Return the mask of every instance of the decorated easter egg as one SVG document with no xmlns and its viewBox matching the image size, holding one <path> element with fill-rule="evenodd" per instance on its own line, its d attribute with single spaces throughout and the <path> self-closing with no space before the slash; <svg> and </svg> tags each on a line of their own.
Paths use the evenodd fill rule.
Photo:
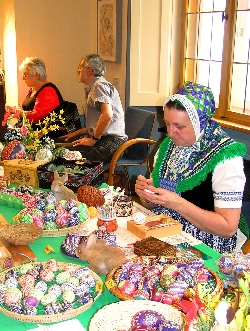
<svg viewBox="0 0 250 331">
<path fill-rule="evenodd" d="M 72 303 L 75 299 L 75 295 L 73 291 L 71 290 L 67 290 L 63 292 L 62 296 L 64 301 L 67 302 Z"/>
<path fill-rule="evenodd" d="M 38 301 L 42 299 L 41 298 L 44 296 L 44 292 L 39 289 L 35 288 L 33 289 L 29 292 L 29 296 L 31 296 L 37 298 Z"/>
<path fill-rule="evenodd" d="M 137 299 L 149 300 L 150 296 L 149 292 L 148 292 L 145 290 L 141 289 L 137 289 L 135 292 L 133 297 Z"/>
<path fill-rule="evenodd" d="M 16 288 L 18 286 L 18 282 L 16 278 L 11 277 L 9 278 L 5 281 L 5 286 L 8 288 Z"/>
<path fill-rule="evenodd" d="M 19 289 L 15 288 L 9 288 L 5 293 L 4 297 L 4 301 L 7 306 L 11 306 L 9 305 L 16 303 L 20 303 L 20 302 L 22 295 L 21 291 Z"/>
<path fill-rule="evenodd" d="M 62 272 L 61 272 L 56 276 L 56 280 L 58 284 L 61 284 L 67 281 L 69 281 L 67 280 L 71 277 L 69 272 L 65 271 Z"/>
<path fill-rule="evenodd" d="M 61 287 L 62 292 L 67 291 L 65 290 L 69 290 L 74 291 L 75 290 L 77 286 L 69 282 L 66 282 L 62 284 Z"/>
<path fill-rule="evenodd" d="M 46 262 L 46 267 L 54 272 L 55 272 L 58 270 L 57 261 L 55 259 L 51 259 Z"/>
<path fill-rule="evenodd" d="M 62 301 L 61 304 L 61 312 L 65 312 L 72 309 L 73 308 L 73 304 L 69 302 L 66 302 Z"/>
<path fill-rule="evenodd" d="M 131 324 L 132 327 L 138 325 L 140 325 L 149 326 L 153 328 L 153 330 L 158 330 L 159 324 L 165 321 L 166 321 L 163 315 L 153 310 L 142 310 L 135 314 L 132 319 Z"/>
<path fill-rule="evenodd" d="M 118 283 L 118 288 L 121 292 L 130 296 L 133 296 L 136 290 L 136 287 L 131 281 L 127 280 L 123 280 Z"/>
<path fill-rule="evenodd" d="M 158 328 L 158 331 L 181 331 L 181 327 L 176 323 L 172 321 L 163 321 L 165 322 L 161 322 Z"/>
<path fill-rule="evenodd" d="M 34 306 L 34 307 L 38 306 L 39 301 L 38 300 L 37 298 L 30 296 L 26 297 L 28 298 L 24 298 L 23 303 L 24 306 Z"/>
<path fill-rule="evenodd" d="M 4 160 L 20 159 L 24 159 L 26 155 L 25 148 L 25 147 L 21 142 L 17 140 L 14 140 L 10 142 L 6 144 L 6 145 L 2 151 L 1 155 L 1 159 Z"/>
<path fill-rule="evenodd" d="M 140 225 L 138 224 L 143 224 L 145 221 L 146 217 L 144 213 L 142 212 L 137 212 L 132 215 L 132 216 L 134 223 Z"/>
<path fill-rule="evenodd" d="M 39 289 L 40 290 L 44 293 L 46 292 L 48 287 L 46 282 L 44 281 L 40 281 L 36 283 L 35 288 L 35 289 Z"/>
<path fill-rule="evenodd" d="M 58 297 L 62 294 L 61 286 L 57 284 L 55 284 L 51 285 L 48 289 L 48 292 L 51 292 L 55 294 L 57 298 Z"/>
<path fill-rule="evenodd" d="M 51 282 L 54 278 L 54 272 L 51 270 L 47 268 L 46 268 L 42 270 L 41 270 L 40 274 L 40 278 L 45 282 Z"/>
<path fill-rule="evenodd" d="M 81 267 L 83 268 L 79 268 L 75 273 L 75 277 L 77 277 L 79 279 L 84 276 L 86 276 L 90 274 L 90 270 L 86 267 Z"/>
<path fill-rule="evenodd" d="M 61 312 L 61 304 L 56 302 L 53 302 L 51 303 L 46 306 L 45 305 L 44 312 L 46 315 L 57 314 Z"/>
<path fill-rule="evenodd" d="M 19 303 L 14 303 L 9 305 L 9 310 L 14 313 L 21 314 L 23 313 L 23 309 L 21 304 Z"/>
<path fill-rule="evenodd" d="M 48 163 L 48 162 L 52 161 L 53 157 L 53 155 L 51 151 L 49 150 L 51 149 L 43 148 L 39 150 L 36 154 L 35 159 L 36 161 L 40 161 L 44 163 Z"/>
<path fill-rule="evenodd" d="M 152 301 L 161 302 L 162 298 L 165 293 L 165 291 L 161 288 L 154 287 L 151 292 L 151 299 Z"/>
<path fill-rule="evenodd" d="M 217 265 L 218 264 L 219 271 L 225 274 L 230 274 L 232 270 L 234 263 L 233 258 L 231 256 L 223 255 L 219 258 Z"/>
<path fill-rule="evenodd" d="M 44 294 L 44 295 L 41 299 L 41 304 L 45 306 L 51 303 L 56 301 L 56 297 L 57 298 L 55 294 L 51 292 L 50 292 L 46 294 Z"/>
<path fill-rule="evenodd" d="M 27 286 L 28 285 L 32 286 L 33 288 L 35 281 L 35 280 L 33 276 L 28 274 L 25 274 L 21 276 L 18 279 L 18 283 L 23 287 Z"/>
<path fill-rule="evenodd" d="M 28 306 L 23 308 L 23 313 L 26 315 L 37 315 L 37 308 L 32 306 Z"/>
</svg>

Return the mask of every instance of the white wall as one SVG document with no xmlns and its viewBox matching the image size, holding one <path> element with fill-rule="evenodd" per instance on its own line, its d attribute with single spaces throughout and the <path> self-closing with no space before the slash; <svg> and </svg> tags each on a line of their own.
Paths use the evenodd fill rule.
<svg viewBox="0 0 250 331">
<path fill-rule="evenodd" d="M 41 58 L 45 61 L 47 69 L 48 79 L 57 85 L 65 100 L 76 102 L 80 112 L 84 101 L 83 84 L 77 83 L 77 68 L 80 61 L 83 56 L 89 53 L 97 52 L 97 1 L 93 0 L 8 0 L 0 0 L 0 4 L 5 10 L 7 4 L 14 2 L 14 7 L 16 38 L 16 63 L 12 64 L 17 67 L 17 78 L 18 102 L 21 104 L 28 90 L 28 88 L 22 80 L 18 67 L 22 61 L 27 56 L 37 56 Z M 121 78 L 121 87 L 120 92 L 122 101 L 125 106 L 125 87 L 126 65 L 126 52 L 127 0 L 123 0 L 123 24 L 122 49 L 122 59 L 121 64 L 111 63 L 107 63 L 107 72 L 105 77 L 113 83 L 113 78 Z M 7 87 L 7 95 L 11 93 L 11 88 Z M 6 12 L 3 12 L 3 17 L 6 17 Z"/>
</svg>

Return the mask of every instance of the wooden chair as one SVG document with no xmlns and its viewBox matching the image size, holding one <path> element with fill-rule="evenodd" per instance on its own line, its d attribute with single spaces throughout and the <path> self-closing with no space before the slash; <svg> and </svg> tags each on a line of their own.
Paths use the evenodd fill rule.
<svg viewBox="0 0 250 331">
<path fill-rule="evenodd" d="M 156 113 L 151 111 L 134 107 L 128 107 L 125 113 L 125 129 L 128 139 L 115 153 L 110 163 L 104 165 L 104 171 L 108 170 L 108 184 L 113 187 L 113 177 L 115 172 L 115 168 L 119 166 L 123 166 L 128 186 L 129 191 L 131 194 L 131 185 L 128 171 L 127 167 L 134 166 L 142 166 L 146 165 L 150 174 L 149 153 L 149 146 L 154 144 L 157 142 L 151 138 L 156 116 Z"/>
</svg>

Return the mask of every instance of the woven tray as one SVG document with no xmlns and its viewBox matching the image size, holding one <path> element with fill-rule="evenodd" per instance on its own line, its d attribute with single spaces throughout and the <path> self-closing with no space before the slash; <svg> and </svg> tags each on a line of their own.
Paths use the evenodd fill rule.
<svg viewBox="0 0 250 331">
<path fill-rule="evenodd" d="M 144 310 L 153 310 L 163 315 L 166 320 L 174 322 L 179 325 L 182 330 L 184 330 L 187 324 L 187 320 L 184 314 L 180 312 L 180 311 L 169 305 L 164 304 L 147 300 L 134 300 L 129 302 L 127 301 L 122 301 L 106 305 L 96 313 L 91 320 L 89 327 L 89 331 L 100 331 L 123 330 L 128 330 L 131 326 L 131 321 L 133 316 L 138 312 Z"/>
<path fill-rule="evenodd" d="M 10 311 L 0 306 L 0 312 L 9 317 L 15 320 L 32 323 L 51 323 L 58 322 L 72 318 L 82 313 L 91 307 L 92 305 L 102 293 L 101 286 L 99 287 L 98 293 L 93 300 L 75 309 L 72 309 L 68 311 L 61 313 L 50 315 L 32 315 L 18 314 Z M 65 267 L 72 265 L 78 269 L 79 269 L 83 266 L 74 264 L 71 263 L 57 262 L 58 268 L 60 270 L 64 270 Z M 17 270 L 19 267 L 15 267 L 11 268 L 7 268 L 4 272 L 0 273 L 0 282 L 4 282 L 6 272 L 10 270 Z M 94 278 L 98 284 L 102 284 L 102 279 L 90 269 L 90 273 Z M 45 266 L 47 262 L 33 262 L 34 266 L 41 264 Z"/>
<path fill-rule="evenodd" d="M 76 226 L 69 227 L 61 229 L 53 230 L 43 230 L 42 237 L 58 237 L 65 236 L 70 233 L 77 233 L 83 230 L 85 226 L 85 222 L 86 222 L 89 220 L 89 216 L 86 221 Z"/>
<path fill-rule="evenodd" d="M 70 233 L 77 233 L 83 230 L 85 226 L 85 223 L 89 220 L 89 215 L 88 217 L 85 222 L 83 222 L 78 225 L 70 227 L 66 227 L 61 229 L 49 230 L 43 230 L 42 234 L 40 235 L 43 237 L 58 237 L 65 236 Z M 15 223 L 16 221 L 20 224 L 23 224 L 18 221 L 18 214 L 12 218 Z M 89 214 L 89 212 L 88 211 L 88 216 Z"/>
<path fill-rule="evenodd" d="M 135 298 L 126 294 L 125 294 L 118 289 L 114 280 L 114 277 L 113 277 L 115 273 L 119 267 L 115 267 L 117 268 L 112 269 L 106 277 L 106 282 L 108 282 L 110 284 L 114 283 L 114 286 L 109 286 L 109 291 L 114 295 L 122 300 L 141 300 L 136 298 Z M 206 267 L 203 268 L 207 269 L 210 272 L 212 276 L 215 280 L 216 284 L 216 286 L 214 290 L 210 295 L 211 300 L 216 297 L 221 295 L 223 291 L 223 282 L 219 276 L 218 277 L 217 273 L 210 269 Z M 171 260 L 170 258 L 169 261 L 171 265 L 174 264 L 170 262 Z"/>
</svg>

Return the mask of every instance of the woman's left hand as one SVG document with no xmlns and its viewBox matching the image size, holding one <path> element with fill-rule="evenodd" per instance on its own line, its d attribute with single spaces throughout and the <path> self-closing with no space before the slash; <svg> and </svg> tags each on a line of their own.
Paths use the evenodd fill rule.
<svg viewBox="0 0 250 331">
<path fill-rule="evenodd" d="M 96 142 L 97 141 L 91 138 L 85 137 L 80 139 L 79 139 L 73 142 L 73 146 L 75 147 L 80 145 L 89 146 L 93 146 Z"/>
</svg>

